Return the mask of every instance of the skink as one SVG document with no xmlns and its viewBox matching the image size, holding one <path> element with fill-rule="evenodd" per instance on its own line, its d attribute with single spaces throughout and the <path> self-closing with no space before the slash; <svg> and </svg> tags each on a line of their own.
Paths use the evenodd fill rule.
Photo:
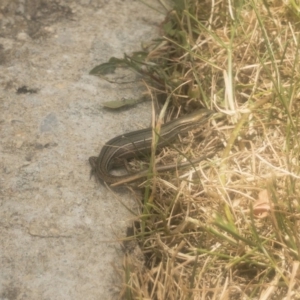
<svg viewBox="0 0 300 300">
<path fill-rule="evenodd" d="M 150 128 L 143 129 L 127 133 L 116 137 L 107 142 L 103 147 L 98 157 L 93 156 L 88 159 L 92 168 L 91 174 L 97 176 L 99 180 L 115 186 L 134 181 L 139 178 L 147 176 L 150 170 L 146 170 L 132 174 L 117 176 L 110 174 L 110 170 L 121 163 L 122 161 L 143 156 L 151 152 L 152 136 L 153 129 L 151 126 Z M 174 138 L 179 134 L 191 130 L 208 121 L 211 116 L 214 112 L 206 109 L 201 109 L 191 114 L 174 120 L 162 125 L 160 132 L 158 135 L 159 139 L 157 144 L 157 148 L 163 147 L 171 143 Z M 203 156 L 188 162 L 177 164 L 162 166 L 156 168 L 157 171 L 165 171 L 180 167 L 186 166 L 202 160 L 207 156 Z"/>
</svg>

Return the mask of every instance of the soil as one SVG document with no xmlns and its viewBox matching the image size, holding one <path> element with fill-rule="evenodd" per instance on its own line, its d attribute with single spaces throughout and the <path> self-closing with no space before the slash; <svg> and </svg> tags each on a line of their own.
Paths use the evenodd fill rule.
<svg viewBox="0 0 300 300">
<path fill-rule="evenodd" d="M 97 155 L 105 142 L 116 135 L 150 125 L 151 103 L 144 102 L 132 108 L 115 111 L 105 110 L 101 104 L 105 101 L 139 97 L 143 91 L 142 85 L 135 79 L 126 84 L 114 84 L 88 74 L 92 68 L 113 56 L 121 58 L 123 54 L 139 50 L 142 42 L 147 42 L 158 34 L 158 28 L 165 15 L 152 10 L 139 1 L 129 0 L 68 0 L 1 0 L 0 5 L 0 230 L 0 300 L 31 299 L 117 299 L 121 283 L 120 272 L 123 254 L 120 239 L 126 234 L 126 228 L 134 217 L 127 208 L 137 211 L 138 203 L 135 195 L 124 188 L 113 191 L 90 178 L 89 156 Z"/>
</svg>

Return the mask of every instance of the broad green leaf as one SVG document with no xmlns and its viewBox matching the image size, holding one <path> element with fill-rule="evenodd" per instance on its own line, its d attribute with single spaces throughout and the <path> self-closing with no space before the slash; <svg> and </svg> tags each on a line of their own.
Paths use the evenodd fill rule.
<svg viewBox="0 0 300 300">
<path fill-rule="evenodd" d="M 104 63 L 97 66 L 92 69 L 89 73 L 91 75 L 105 75 L 114 73 L 115 69 L 118 67 L 124 67 L 128 65 L 124 59 L 120 59 L 113 57 L 111 57 L 107 63 Z"/>
<path fill-rule="evenodd" d="M 145 99 L 120 99 L 122 100 L 118 100 L 108 101 L 101 104 L 106 108 L 113 109 L 118 109 L 122 107 L 131 106 L 132 106 L 138 103 L 139 102 L 141 102 Z"/>
</svg>

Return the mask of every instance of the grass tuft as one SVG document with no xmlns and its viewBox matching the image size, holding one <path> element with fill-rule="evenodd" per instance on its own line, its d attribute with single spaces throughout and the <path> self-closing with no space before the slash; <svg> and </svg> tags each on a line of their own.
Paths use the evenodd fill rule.
<svg viewBox="0 0 300 300">
<path fill-rule="evenodd" d="M 154 95 L 165 95 L 169 99 L 165 109 L 173 116 L 202 107 L 216 110 L 220 115 L 204 127 L 184 138 L 173 147 L 169 147 L 157 157 L 152 156 L 152 163 L 158 160 L 162 162 L 176 161 L 181 153 L 189 157 L 197 157 L 220 148 L 217 155 L 190 168 L 152 177 L 145 183 L 146 193 L 139 218 L 134 222 L 131 233 L 124 244 L 126 251 L 123 274 L 124 282 L 121 297 L 131 299 L 300 299 L 299 264 L 300 237 L 298 228 L 300 224 L 299 161 L 300 152 L 299 125 L 300 93 L 299 34 L 300 8 L 296 1 L 277 1 L 269 2 L 256 0 L 236 1 L 172 0 L 173 5 L 161 26 L 161 35 L 159 39 L 152 41 L 144 51 L 143 59 L 125 56 L 126 64 L 145 77 Z"/>
</svg>

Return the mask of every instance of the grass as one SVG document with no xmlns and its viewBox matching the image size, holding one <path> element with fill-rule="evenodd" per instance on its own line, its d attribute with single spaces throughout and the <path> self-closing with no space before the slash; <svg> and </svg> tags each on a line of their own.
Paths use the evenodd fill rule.
<svg viewBox="0 0 300 300">
<path fill-rule="evenodd" d="M 214 158 L 198 164 L 197 168 L 154 177 L 147 182 L 145 195 L 141 210 L 124 245 L 126 250 L 124 260 L 122 298 L 129 299 L 300 299 L 299 262 L 300 237 L 298 228 L 300 224 L 299 167 L 300 141 L 299 137 L 300 79 L 299 49 L 300 7 L 296 1 L 276 1 L 270 2 L 255 0 L 233 1 L 219 1 L 173 0 L 171 9 L 162 25 L 160 38 L 151 42 L 140 60 L 127 56 L 123 60 L 146 78 L 153 94 L 170 98 L 165 108 L 172 116 L 202 107 L 213 109 L 222 114 L 223 118 L 215 119 L 205 127 L 200 139 L 193 134 L 175 146 L 183 153 L 196 157 L 202 155 L 206 147 L 222 144 L 223 148 Z M 160 159 L 169 159 L 179 154 L 171 148 L 160 154 Z"/>
</svg>

